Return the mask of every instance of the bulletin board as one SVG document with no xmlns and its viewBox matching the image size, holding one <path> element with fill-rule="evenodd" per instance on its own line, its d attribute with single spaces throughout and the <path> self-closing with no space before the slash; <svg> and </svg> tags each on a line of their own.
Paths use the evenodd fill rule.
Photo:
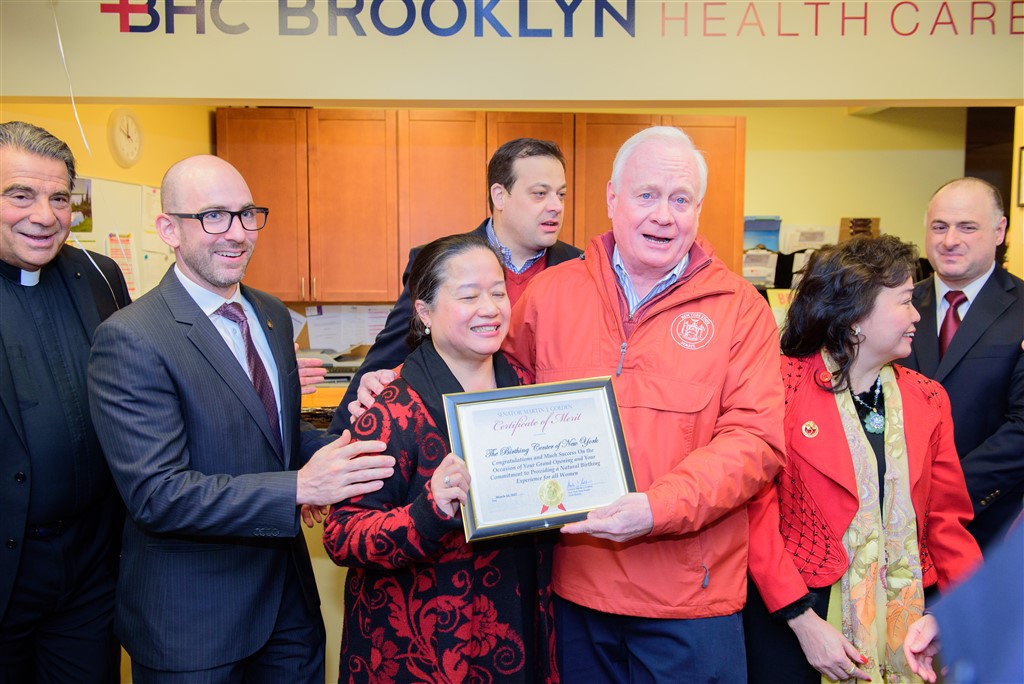
<svg viewBox="0 0 1024 684">
<path fill-rule="evenodd" d="M 174 260 L 173 250 L 162 241 L 155 230 L 155 218 L 160 212 L 160 188 L 99 179 L 78 178 L 73 193 L 74 224 L 68 243 L 108 256 L 118 264 L 126 280 L 130 296 L 135 299 L 156 286 Z"/>
</svg>

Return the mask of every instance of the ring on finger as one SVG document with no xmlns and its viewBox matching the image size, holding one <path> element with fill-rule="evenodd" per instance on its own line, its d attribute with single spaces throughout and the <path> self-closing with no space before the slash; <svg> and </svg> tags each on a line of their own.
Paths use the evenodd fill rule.
<svg viewBox="0 0 1024 684">
<path fill-rule="evenodd" d="M 854 673 L 856 669 L 856 665 L 852 664 L 850 668 L 846 673 L 848 676 L 853 674 Z"/>
<path fill-rule="evenodd" d="M 443 484 L 447 486 L 448 485 L 450 484 L 450 477 L 447 475 L 446 475 L 443 480 Z"/>
</svg>

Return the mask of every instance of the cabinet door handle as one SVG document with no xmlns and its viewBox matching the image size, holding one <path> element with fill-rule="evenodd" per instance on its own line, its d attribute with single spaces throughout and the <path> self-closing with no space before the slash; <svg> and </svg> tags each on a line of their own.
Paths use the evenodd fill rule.
<svg viewBox="0 0 1024 684">
<path fill-rule="evenodd" d="M 305 290 L 305 277 L 301 275 L 300 280 L 300 297 L 303 301 L 306 299 Z"/>
<path fill-rule="evenodd" d="M 317 289 L 316 285 L 317 281 L 315 277 L 313 277 L 312 280 L 312 301 L 317 301 Z"/>
</svg>

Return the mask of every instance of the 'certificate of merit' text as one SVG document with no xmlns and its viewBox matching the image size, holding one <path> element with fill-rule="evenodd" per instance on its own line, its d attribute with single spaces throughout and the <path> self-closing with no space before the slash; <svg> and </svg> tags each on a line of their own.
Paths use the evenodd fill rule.
<svg viewBox="0 0 1024 684">
<path fill-rule="evenodd" d="M 471 477 L 468 505 L 462 511 L 467 541 L 557 527 L 586 517 L 589 511 L 612 502 L 635 487 L 610 378 L 594 379 L 446 395 L 444 399 L 453 452 L 465 460 Z"/>
</svg>

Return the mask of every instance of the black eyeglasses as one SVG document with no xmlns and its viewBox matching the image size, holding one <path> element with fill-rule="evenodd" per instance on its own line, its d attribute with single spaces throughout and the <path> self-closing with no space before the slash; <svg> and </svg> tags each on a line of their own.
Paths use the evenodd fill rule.
<svg viewBox="0 0 1024 684">
<path fill-rule="evenodd" d="M 241 210 L 233 211 L 222 209 L 214 209 L 196 213 L 182 213 L 166 212 L 171 216 L 198 220 L 206 234 L 223 234 L 229 230 L 233 220 L 237 217 L 243 229 L 249 231 L 259 231 L 265 227 L 269 212 L 269 208 L 259 207 L 248 207 Z"/>
</svg>

